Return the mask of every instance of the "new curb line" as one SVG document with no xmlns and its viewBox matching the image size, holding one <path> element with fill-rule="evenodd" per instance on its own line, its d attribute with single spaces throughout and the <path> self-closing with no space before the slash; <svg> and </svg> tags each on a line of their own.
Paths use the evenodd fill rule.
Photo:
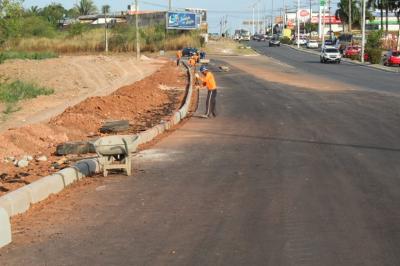
<svg viewBox="0 0 400 266">
<path fill-rule="evenodd" d="M 62 170 L 52 175 L 44 177 L 26 186 L 0 197 L 0 248 L 10 244 L 12 240 L 12 235 L 10 217 L 23 213 L 29 210 L 30 206 L 46 199 L 51 195 L 59 193 L 68 186 L 77 181 L 85 177 L 101 172 L 101 166 L 98 159 L 88 159 L 77 162 L 74 166 Z M 162 123 L 139 134 L 139 143 L 142 144 L 149 142 L 167 130 L 180 123 L 187 115 L 190 106 L 193 90 L 193 77 L 189 67 L 184 61 L 183 63 L 189 75 L 189 86 L 187 95 L 183 105 L 172 117 L 170 121 Z"/>
</svg>

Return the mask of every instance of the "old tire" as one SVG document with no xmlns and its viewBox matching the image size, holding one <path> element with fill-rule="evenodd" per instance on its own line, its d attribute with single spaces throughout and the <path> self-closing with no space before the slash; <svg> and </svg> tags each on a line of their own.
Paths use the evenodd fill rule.
<svg viewBox="0 0 400 266">
<path fill-rule="evenodd" d="M 127 120 L 119 120 L 115 121 L 108 121 L 104 123 L 100 129 L 100 132 L 103 133 L 107 133 L 120 132 L 125 131 L 129 129 L 129 121 Z"/>
<path fill-rule="evenodd" d="M 88 141 L 81 141 L 79 142 L 68 142 L 58 145 L 56 149 L 56 155 L 61 156 L 73 154 L 80 154 L 95 153 L 95 151 L 94 147 L 92 143 Z"/>
</svg>

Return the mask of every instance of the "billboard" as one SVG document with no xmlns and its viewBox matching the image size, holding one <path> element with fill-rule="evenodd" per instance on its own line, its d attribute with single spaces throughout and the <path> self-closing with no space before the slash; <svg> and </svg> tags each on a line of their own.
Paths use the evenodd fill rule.
<svg viewBox="0 0 400 266">
<path fill-rule="evenodd" d="M 201 21 L 201 20 L 200 16 L 195 13 L 187 12 L 167 12 L 167 29 L 191 30 L 194 30 L 199 28 Z"/>
</svg>

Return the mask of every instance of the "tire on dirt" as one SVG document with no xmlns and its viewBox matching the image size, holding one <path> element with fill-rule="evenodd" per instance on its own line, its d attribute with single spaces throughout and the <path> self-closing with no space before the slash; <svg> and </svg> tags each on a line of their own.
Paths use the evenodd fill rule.
<svg viewBox="0 0 400 266">
<path fill-rule="evenodd" d="M 125 131 L 129 129 L 129 121 L 127 120 L 117 120 L 115 121 L 108 121 L 104 123 L 100 129 L 100 132 L 103 133 L 112 133 Z"/>
<path fill-rule="evenodd" d="M 91 153 L 95 153 L 95 151 L 94 147 L 92 143 L 88 141 L 82 141 L 78 142 L 68 142 L 58 145 L 56 149 L 56 155 L 61 156 L 74 154 L 75 155 Z"/>
</svg>

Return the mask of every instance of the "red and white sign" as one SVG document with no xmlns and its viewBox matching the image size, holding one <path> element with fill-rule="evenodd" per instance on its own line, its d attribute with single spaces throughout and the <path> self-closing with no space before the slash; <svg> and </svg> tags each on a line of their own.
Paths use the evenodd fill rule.
<svg viewBox="0 0 400 266">
<path fill-rule="evenodd" d="M 309 17 L 310 16 L 310 12 L 307 10 L 300 10 L 299 13 L 301 17 Z"/>
</svg>

